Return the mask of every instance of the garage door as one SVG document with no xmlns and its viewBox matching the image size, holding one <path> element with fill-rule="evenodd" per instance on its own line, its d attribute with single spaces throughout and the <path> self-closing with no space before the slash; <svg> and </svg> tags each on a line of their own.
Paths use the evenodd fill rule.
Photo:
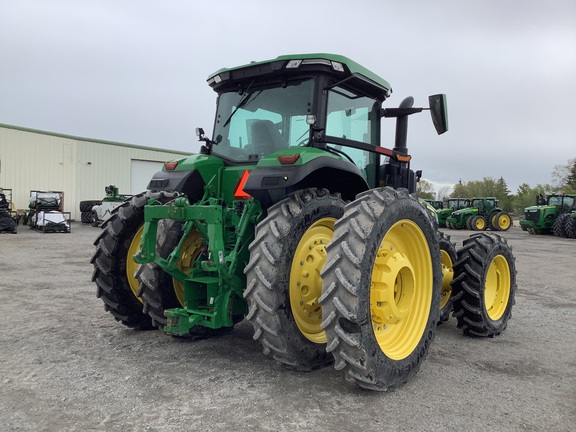
<svg viewBox="0 0 576 432">
<path fill-rule="evenodd" d="M 131 161 L 131 194 L 136 194 L 145 191 L 150 180 L 154 174 L 162 169 L 163 162 L 139 160 L 133 159 Z"/>
</svg>

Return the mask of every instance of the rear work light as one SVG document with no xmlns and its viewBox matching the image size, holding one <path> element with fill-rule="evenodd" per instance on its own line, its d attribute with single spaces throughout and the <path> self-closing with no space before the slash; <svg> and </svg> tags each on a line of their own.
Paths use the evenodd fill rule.
<svg viewBox="0 0 576 432">
<path fill-rule="evenodd" d="M 325 59 L 322 59 L 295 59 L 288 61 L 285 67 L 287 69 L 296 69 L 303 65 L 322 65 L 331 66 L 334 71 L 340 72 L 344 72 L 344 67 L 342 63 Z"/>
<path fill-rule="evenodd" d="M 177 167 L 178 163 L 177 161 L 167 161 L 169 162 L 164 162 L 164 166 L 167 171 L 171 171 L 175 169 Z"/>
</svg>

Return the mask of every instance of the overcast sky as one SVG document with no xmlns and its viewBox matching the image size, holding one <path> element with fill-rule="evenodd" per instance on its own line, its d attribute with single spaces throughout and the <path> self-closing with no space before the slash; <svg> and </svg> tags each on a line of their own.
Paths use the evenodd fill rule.
<svg viewBox="0 0 576 432">
<path fill-rule="evenodd" d="M 346 55 L 388 80 L 395 91 L 385 106 L 396 106 L 407 96 L 414 96 L 417 105 L 426 105 L 428 94 L 447 93 L 450 131 L 437 137 L 428 114 L 411 116 L 407 144 L 413 157 L 412 169 L 423 169 L 423 177 L 438 185 L 477 180 L 487 177 L 504 178 L 513 194 L 521 183 L 535 184 L 550 183 L 553 167 L 576 157 L 576 0 L 393 1 L 377 0 L 284 1 L 260 0 L 219 1 L 147 0 L 0 0 L 0 123 L 79 136 L 197 153 L 199 147 L 194 131 L 198 125 L 211 132 L 217 95 L 206 84 L 207 76 L 218 69 L 276 57 L 283 54 L 325 52 Z M 383 135 L 385 147 L 393 147 L 393 122 L 389 119 Z"/>
</svg>

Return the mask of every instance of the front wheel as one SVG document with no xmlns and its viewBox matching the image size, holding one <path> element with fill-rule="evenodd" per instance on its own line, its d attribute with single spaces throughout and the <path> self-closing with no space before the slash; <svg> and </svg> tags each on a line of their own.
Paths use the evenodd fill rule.
<svg viewBox="0 0 576 432">
<path fill-rule="evenodd" d="M 484 233 L 474 235 L 464 241 L 463 246 L 458 252 L 458 260 L 455 266 L 455 275 L 452 285 L 454 292 L 454 315 L 457 319 L 459 328 L 463 329 L 464 334 L 474 336 L 494 337 L 504 331 L 511 316 L 512 307 L 515 302 L 516 282 L 515 260 L 511 248 L 505 239 L 497 235 Z"/>
<path fill-rule="evenodd" d="M 325 249 L 333 234 L 334 222 L 343 215 L 345 203 L 340 197 L 324 189 L 305 189 L 294 193 L 270 208 L 267 217 L 258 224 L 254 241 L 249 246 L 250 260 L 246 268 L 247 286 L 244 293 L 249 309 L 246 319 L 254 326 L 254 338 L 262 344 L 264 353 L 271 356 L 279 362 L 296 370 L 311 370 L 324 366 L 332 359 L 325 349 L 326 336 L 322 326 L 322 310 L 318 301 L 322 288 L 320 272 L 325 262 Z"/>
<path fill-rule="evenodd" d="M 469 219 L 470 223 L 470 229 L 476 231 L 481 231 L 485 230 L 486 226 L 486 222 L 484 218 L 482 216 L 478 215 Z"/>
<path fill-rule="evenodd" d="M 428 352 L 439 316 L 442 280 L 441 260 L 436 227 L 423 207 L 403 189 L 396 190 L 387 187 L 368 191 L 359 195 L 355 201 L 347 205 L 344 216 L 336 223 L 334 237 L 328 247 L 326 265 L 322 273 L 323 283 L 321 302 L 323 313 L 322 328 L 326 329 L 327 349 L 334 356 L 336 369 L 344 371 L 346 379 L 368 389 L 383 391 L 394 388 L 408 381 L 419 369 Z"/>
</svg>

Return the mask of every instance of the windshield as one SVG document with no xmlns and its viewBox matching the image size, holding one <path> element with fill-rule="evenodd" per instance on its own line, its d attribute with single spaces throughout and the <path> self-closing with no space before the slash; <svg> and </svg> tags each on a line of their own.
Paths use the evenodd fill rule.
<svg viewBox="0 0 576 432">
<path fill-rule="evenodd" d="M 474 199 L 472 202 L 472 207 L 485 207 L 489 208 L 496 207 L 497 204 L 496 204 L 495 200 L 491 199 Z"/>
<path fill-rule="evenodd" d="M 306 115 L 313 113 L 313 89 L 314 83 L 312 79 L 287 83 L 288 85 L 262 88 L 248 88 L 244 93 L 232 92 L 222 93 L 219 98 L 214 134 L 214 139 L 218 144 L 213 147 L 213 153 L 226 159 L 236 162 L 256 161 L 266 155 L 289 147 L 307 144 L 309 139 L 309 126 L 306 122 Z"/>
<path fill-rule="evenodd" d="M 556 206 L 563 205 L 567 207 L 570 207 L 574 205 L 574 197 L 568 196 L 550 196 L 548 199 L 548 204 Z"/>
<path fill-rule="evenodd" d="M 379 144 L 379 134 L 380 104 L 377 100 L 358 95 L 342 87 L 337 86 L 329 90 L 328 99 L 328 111 L 326 127 L 326 132 L 328 143 L 332 137 L 357 141 L 375 146 Z M 375 181 L 374 177 L 377 154 L 359 149 L 331 144 L 328 146 L 339 153 L 344 153 L 360 170 L 370 185 L 374 185 Z"/>
</svg>

